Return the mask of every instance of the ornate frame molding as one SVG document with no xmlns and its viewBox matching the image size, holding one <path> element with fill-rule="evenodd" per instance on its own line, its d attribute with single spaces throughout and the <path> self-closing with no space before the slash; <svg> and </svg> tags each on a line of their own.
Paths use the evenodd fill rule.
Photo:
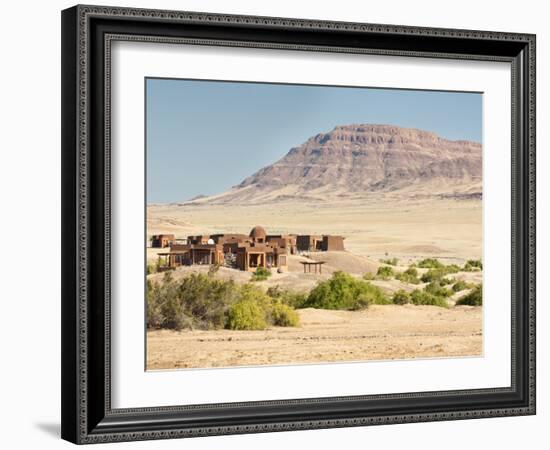
<svg viewBox="0 0 550 450">
<path fill-rule="evenodd" d="M 77 443 L 90 443 L 322 428 L 535 414 L 535 35 L 523 34 L 295 19 L 91 6 L 77 6 L 63 12 L 63 191 L 63 214 L 64 236 L 63 261 L 63 378 L 71 381 L 63 387 L 62 433 L 64 438 Z M 111 43 L 116 40 L 252 47 L 257 48 L 392 55 L 401 56 L 504 61 L 512 63 L 512 122 L 513 184 L 512 188 L 513 300 L 512 384 L 511 388 L 352 397 L 345 397 L 156 408 L 112 410 L 110 400 L 110 84 Z M 191 410 L 199 410 L 206 414 L 213 409 L 246 407 L 279 408 L 356 401 L 400 400 L 414 405 L 414 401 L 428 397 L 464 397 L 473 399 L 478 395 L 512 395 L 519 397 L 503 406 L 473 407 L 469 409 L 434 410 L 400 413 L 354 415 L 350 413 L 337 417 L 329 417 L 229 424 L 206 426 L 182 422 L 170 427 L 168 420 Z M 345 39 L 350 35 L 376 39 L 376 46 L 353 46 L 331 45 L 328 36 L 324 42 L 276 42 L 260 39 L 231 39 L 231 27 L 243 28 L 251 35 L 263 30 L 283 40 L 289 35 L 302 39 L 301 32 L 322 31 Z M 122 31 L 128 22 L 145 30 L 154 21 L 171 28 L 191 26 L 210 34 L 228 33 L 228 37 L 179 37 Z M 100 95 L 104 124 L 98 128 L 96 116 L 91 113 Z M 99 361 L 89 356 L 92 348 L 95 352 L 102 342 L 103 366 L 92 373 Z M 456 43 L 453 53 L 442 51 L 438 46 L 442 38 Z M 400 38 L 406 48 L 386 48 L 384 41 L 390 38 Z M 429 38 L 433 44 L 430 48 L 415 49 L 419 37 Z M 100 231 L 104 244 L 98 254 L 92 237 Z M 102 385 L 101 405 L 90 400 Z M 98 92 L 98 78 L 102 74 L 103 93 Z M 98 295 L 96 282 L 99 276 L 103 287 Z M 96 164 L 99 141 L 103 155 Z M 98 313 L 100 307 L 101 323 L 91 317 Z M 103 374 L 104 381 L 96 382 L 99 372 Z M 93 300 L 101 297 L 103 302 L 100 306 Z M 116 24 L 112 31 L 109 22 Z"/>
</svg>

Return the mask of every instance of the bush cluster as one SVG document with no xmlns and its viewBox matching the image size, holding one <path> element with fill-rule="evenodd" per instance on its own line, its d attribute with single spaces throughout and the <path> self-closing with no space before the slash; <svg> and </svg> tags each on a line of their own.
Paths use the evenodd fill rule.
<svg viewBox="0 0 550 450">
<path fill-rule="evenodd" d="M 308 297 L 306 293 L 289 290 L 284 290 L 277 286 L 268 288 L 267 295 L 276 300 L 295 309 L 304 308 Z"/>
<path fill-rule="evenodd" d="M 427 283 L 434 282 L 432 281 L 440 280 L 449 274 L 456 273 L 460 271 L 460 267 L 454 264 L 446 265 L 442 265 L 438 268 L 431 268 L 425 273 L 421 276 L 421 281 Z"/>
<path fill-rule="evenodd" d="M 388 259 L 381 259 L 380 262 L 384 264 L 392 265 L 393 266 L 397 266 L 399 262 L 399 259 L 395 257 L 394 258 Z"/>
<path fill-rule="evenodd" d="M 463 270 L 468 272 L 479 271 L 483 269 L 482 261 L 480 260 L 468 260 L 465 264 Z"/>
<path fill-rule="evenodd" d="M 284 304 L 281 300 L 270 296 L 257 287 L 250 284 L 239 285 L 232 281 L 217 280 L 204 274 L 192 274 L 176 282 L 168 271 L 161 282 L 147 282 L 147 328 L 190 329 L 216 329 L 225 328 L 242 330 L 263 329 L 271 325 L 290 326 L 299 326 L 299 317 L 290 305 Z M 285 297 L 290 298 L 289 292 Z"/>
<path fill-rule="evenodd" d="M 473 290 L 469 293 L 459 299 L 456 303 L 457 305 L 481 306 L 483 302 L 482 299 L 483 295 L 482 294 L 482 284 L 478 284 L 480 285 L 475 286 Z"/>
<path fill-rule="evenodd" d="M 458 270 L 456 265 L 446 266 L 442 265 L 437 268 L 431 268 L 420 279 L 428 283 L 424 289 L 416 289 L 410 293 L 400 289 L 389 298 L 382 289 L 363 279 L 359 279 L 340 271 L 333 273 L 330 279 L 320 282 L 307 294 L 270 286 L 266 293 L 255 284 L 239 285 L 233 281 L 218 280 L 211 276 L 203 274 L 192 274 L 178 281 L 174 280 L 170 272 L 166 272 L 161 282 L 147 281 L 147 328 L 190 329 L 209 329 L 260 330 L 272 326 L 299 326 L 300 322 L 296 309 L 309 307 L 313 308 L 337 310 L 362 310 L 374 304 L 391 304 L 402 305 L 410 303 L 417 305 L 431 305 L 448 308 L 447 298 L 453 293 L 472 288 L 472 284 L 443 277 Z M 469 293 L 458 300 L 457 305 L 482 305 L 482 285 L 477 285 Z M 410 267 L 406 271 L 395 275 L 397 279 L 416 284 L 420 282 L 416 268 Z M 392 267 L 384 266 L 379 268 L 377 278 L 387 279 L 394 274 Z M 260 267 L 252 277 L 266 279 L 271 273 Z"/>
<path fill-rule="evenodd" d="M 417 267 L 422 268 L 435 269 L 439 269 L 445 266 L 438 260 L 434 258 L 427 258 L 422 260 L 417 263 Z"/>
<path fill-rule="evenodd" d="M 366 281 L 359 280 L 344 272 L 338 271 L 333 273 L 332 277 L 328 280 L 320 282 L 317 285 L 309 294 L 304 306 L 313 308 L 339 310 L 358 310 L 367 308 L 370 304 L 388 304 L 389 300 L 381 289 Z"/>
<path fill-rule="evenodd" d="M 447 297 L 451 295 L 452 293 L 451 291 L 444 287 L 440 281 L 434 281 L 426 285 L 424 289 L 426 292 L 436 296 L 443 297 Z"/>
<path fill-rule="evenodd" d="M 392 299 L 392 303 L 398 305 L 402 305 L 406 304 L 411 303 L 411 299 L 409 293 L 403 290 L 397 290 L 393 295 Z"/>
<path fill-rule="evenodd" d="M 439 269 L 431 269 L 424 273 L 421 277 L 421 281 L 425 283 L 429 283 L 442 278 L 446 274 Z"/>
<path fill-rule="evenodd" d="M 383 280 L 387 280 L 393 277 L 402 282 L 411 284 L 430 283 L 437 281 L 443 286 L 455 283 L 455 279 L 446 275 L 457 273 L 463 270 L 470 271 L 477 271 L 482 269 L 482 264 L 480 260 L 468 260 L 463 269 L 456 264 L 445 265 L 435 258 L 426 258 L 415 264 L 410 265 L 406 271 L 402 272 L 395 272 L 392 266 L 380 266 L 376 275 L 368 273 L 362 277 L 366 280 L 372 280 L 376 279 Z M 417 267 L 430 269 L 419 277 Z M 394 260 L 380 260 L 386 264 L 391 264 Z"/>
<path fill-rule="evenodd" d="M 291 307 L 286 304 L 279 302 L 275 302 L 272 307 L 271 314 L 272 322 L 274 325 L 286 327 L 297 327 L 300 323 L 299 316 L 295 310 Z"/>
<path fill-rule="evenodd" d="M 235 330 L 261 330 L 267 328 L 268 324 L 265 311 L 258 302 L 248 299 L 246 300 L 242 300 L 230 306 L 227 319 L 227 328 Z"/>
<path fill-rule="evenodd" d="M 459 292 L 463 290 L 471 288 L 473 285 L 462 280 L 458 280 L 460 281 L 456 281 L 452 287 L 453 292 Z"/>
<path fill-rule="evenodd" d="M 443 286 L 454 284 L 455 280 L 454 278 L 444 277 L 446 278 L 441 278 L 439 281 L 440 285 Z"/>
<path fill-rule="evenodd" d="M 154 262 L 148 262 L 146 266 L 146 274 L 148 275 L 160 272 L 163 267 L 163 263 L 160 257 Z"/>
<path fill-rule="evenodd" d="M 405 271 L 400 273 L 396 273 L 395 278 L 400 281 L 411 284 L 420 284 L 421 280 L 418 277 L 418 271 L 415 267 L 411 266 Z"/>
<path fill-rule="evenodd" d="M 376 278 L 383 280 L 387 280 L 394 276 L 394 272 L 392 267 L 386 266 L 380 266 L 377 271 Z"/>
<path fill-rule="evenodd" d="M 445 297 L 436 295 L 426 291 L 426 290 L 415 289 L 410 295 L 411 303 L 418 305 L 429 305 L 442 307 L 447 308 L 449 307 Z"/>
</svg>

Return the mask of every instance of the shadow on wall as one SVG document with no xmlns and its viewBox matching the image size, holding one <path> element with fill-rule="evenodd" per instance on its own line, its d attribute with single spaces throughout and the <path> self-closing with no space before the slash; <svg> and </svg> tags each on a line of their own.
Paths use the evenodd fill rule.
<svg viewBox="0 0 550 450">
<path fill-rule="evenodd" d="M 35 427 L 45 433 L 51 436 L 58 438 L 61 436 L 61 427 L 60 423 L 37 423 L 36 422 Z"/>
</svg>

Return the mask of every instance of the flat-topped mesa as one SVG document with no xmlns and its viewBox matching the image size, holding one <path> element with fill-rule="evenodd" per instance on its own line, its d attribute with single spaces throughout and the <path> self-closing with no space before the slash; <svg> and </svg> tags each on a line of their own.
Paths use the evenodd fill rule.
<svg viewBox="0 0 550 450">
<path fill-rule="evenodd" d="M 264 192 L 292 186 L 295 193 L 303 194 L 318 190 L 342 193 L 349 192 L 387 190 L 394 190 L 410 184 L 433 179 L 464 180 L 469 181 L 481 179 L 481 144 L 469 141 L 454 141 L 445 139 L 432 132 L 389 125 L 363 124 L 339 125 L 329 132 L 317 134 L 298 147 L 294 147 L 280 160 L 269 166 L 265 167 L 243 181 L 236 188 L 252 188 Z"/>
<path fill-rule="evenodd" d="M 320 133 L 307 140 L 303 145 L 291 149 L 296 150 L 306 146 L 317 145 L 317 146 L 326 144 L 332 141 L 332 143 L 341 142 L 367 144 L 386 144 L 391 145 L 402 144 L 435 145 L 442 144 L 446 145 L 453 144 L 457 146 L 465 145 L 468 146 L 481 146 L 477 142 L 462 140 L 453 141 L 441 137 L 433 132 L 412 128 L 404 128 L 392 125 L 360 124 L 354 124 L 350 125 L 341 125 L 326 133 Z"/>
<path fill-rule="evenodd" d="M 392 125 L 368 124 L 352 124 L 348 125 L 339 125 L 329 132 L 316 135 L 313 139 L 317 142 L 322 144 L 331 140 L 366 143 L 381 144 L 386 143 L 390 144 L 416 142 L 436 143 L 442 140 L 436 133 L 412 128 L 405 128 Z"/>
<path fill-rule="evenodd" d="M 293 148 L 279 160 L 261 169 L 224 193 L 194 201 L 198 203 L 214 202 L 229 203 L 268 203 L 272 201 L 285 201 L 292 199 L 307 202 L 362 196 L 362 193 L 405 190 L 411 195 L 417 195 L 420 191 L 429 196 L 444 196 L 457 199 L 481 198 L 482 148 L 481 143 L 464 140 L 448 140 L 430 131 L 379 124 L 350 124 L 337 126 L 327 133 L 320 133 L 310 138 L 302 144 Z"/>
</svg>

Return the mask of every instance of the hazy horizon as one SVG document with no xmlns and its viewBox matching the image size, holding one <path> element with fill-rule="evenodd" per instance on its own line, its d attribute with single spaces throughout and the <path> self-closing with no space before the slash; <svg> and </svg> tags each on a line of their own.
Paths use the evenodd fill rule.
<svg viewBox="0 0 550 450">
<path fill-rule="evenodd" d="M 225 191 L 263 167 L 273 163 L 314 135 L 331 131 L 336 126 L 354 124 L 385 124 L 434 132 L 444 139 L 482 142 L 482 93 L 473 93 L 349 87 L 342 87 L 213 81 L 161 79 L 147 78 L 146 83 L 146 115 L 147 203 L 167 203 L 184 201 L 199 195 L 211 195 Z"/>
</svg>

